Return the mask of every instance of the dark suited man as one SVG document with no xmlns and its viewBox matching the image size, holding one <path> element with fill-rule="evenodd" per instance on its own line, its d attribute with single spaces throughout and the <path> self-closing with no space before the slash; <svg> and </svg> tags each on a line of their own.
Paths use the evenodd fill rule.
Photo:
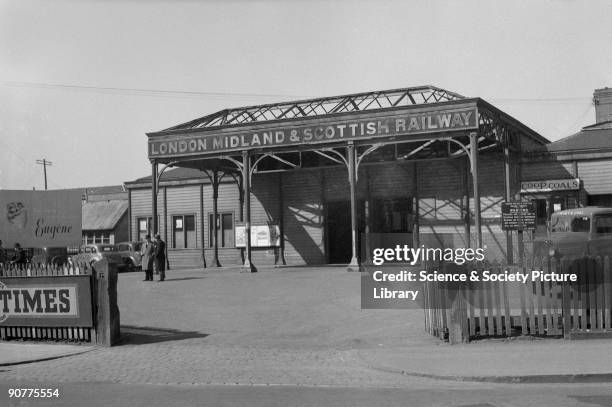
<svg viewBox="0 0 612 407">
<path fill-rule="evenodd" d="M 166 255 L 166 245 L 158 233 L 155 237 L 155 251 L 154 249 L 155 262 L 157 269 L 159 272 L 159 281 L 165 281 Z"/>
<path fill-rule="evenodd" d="M 141 251 L 142 259 L 141 263 L 142 265 L 142 269 L 145 273 L 145 281 L 153 281 L 153 274 L 154 254 L 155 246 L 151 240 L 149 235 L 145 235 L 145 241 L 142 246 Z"/>
</svg>

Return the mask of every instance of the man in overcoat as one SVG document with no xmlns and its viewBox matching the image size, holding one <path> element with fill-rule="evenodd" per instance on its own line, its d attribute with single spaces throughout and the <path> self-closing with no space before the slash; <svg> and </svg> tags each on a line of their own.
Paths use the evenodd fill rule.
<svg viewBox="0 0 612 407">
<path fill-rule="evenodd" d="M 159 273 L 159 281 L 164 281 L 165 277 L 166 259 L 166 245 L 158 233 L 155 237 L 155 262 L 157 270 Z"/>
<path fill-rule="evenodd" d="M 145 281 L 153 281 L 153 275 L 154 253 L 155 247 L 153 242 L 151 240 L 150 235 L 145 235 L 145 241 L 142 246 L 141 252 L 142 258 L 141 265 L 142 263 L 142 268 L 145 273 Z"/>
</svg>

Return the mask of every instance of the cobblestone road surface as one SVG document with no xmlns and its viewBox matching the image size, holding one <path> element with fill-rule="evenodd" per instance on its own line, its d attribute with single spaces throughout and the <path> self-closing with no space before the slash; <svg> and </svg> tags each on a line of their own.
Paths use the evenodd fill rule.
<svg viewBox="0 0 612 407">
<path fill-rule="evenodd" d="M 400 346 L 407 343 L 431 343 L 436 341 L 423 333 L 422 310 L 359 310 L 359 273 L 346 273 L 345 268 L 296 268 L 245 274 L 230 270 L 208 272 L 200 270 L 170 271 L 166 283 L 143 282 L 141 273 L 121 274 L 119 281 L 119 302 L 124 340 L 121 346 L 97 350 L 67 358 L 5 368 L 0 373 L 0 380 L 12 380 L 173 384 L 278 384 L 283 385 L 400 387 L 419 379 L 373 370 L 359 356 L 360 350 Z"/>
</svg>

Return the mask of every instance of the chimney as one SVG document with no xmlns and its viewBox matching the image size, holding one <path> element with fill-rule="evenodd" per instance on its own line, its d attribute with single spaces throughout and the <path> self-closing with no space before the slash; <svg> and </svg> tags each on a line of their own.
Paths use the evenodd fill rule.
<svg viewBox="0 0 612 407">
<path fill-rule="evenodd" d="M 596 114 L 596 123 L 600 123 L 608 121 L 612 121 L 612 88 L 607 87 L 602 89 L 595 89 L 593 96 L 593 102 L 595 106 Z"/>
</svg>

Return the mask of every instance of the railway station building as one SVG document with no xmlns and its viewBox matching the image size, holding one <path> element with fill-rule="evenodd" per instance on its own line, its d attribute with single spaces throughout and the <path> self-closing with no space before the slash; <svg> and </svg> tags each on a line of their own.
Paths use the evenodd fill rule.
<svg viewBox="0 0 612 407">
<path fill-rule="evenodd" d="M 253 271 L 258 265 L 349 264 L 349 269 L 355 269 L 365 254 L 361 253 L 360 240 L 363 233 L 405 233 L 413 246 L 486 247 L 487 258 L 511 259 L 517 248 L 512 236 L 501 230 L 501 202 L 519 199 L 526 157 L 533 152 L 544 152 L 549 141 L 516 119 L 478 97 L 467 97 L 433 86 L 423 86 L 228 109 L 159 131 L 148 133 L 148 154 L 152 169 L 150 176 L 127 182 L 130 240 L 140 240 L 148 233 L 159 233 L 167 243 L 170 265 L 208 267 L 238 265 Z"/>
</svg>

